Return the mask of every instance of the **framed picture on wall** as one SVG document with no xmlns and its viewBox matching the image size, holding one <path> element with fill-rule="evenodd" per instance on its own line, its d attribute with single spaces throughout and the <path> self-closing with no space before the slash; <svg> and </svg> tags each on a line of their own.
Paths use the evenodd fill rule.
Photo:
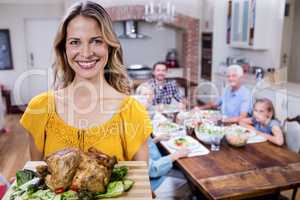
<svg viewBox="0 0 300 200">
<path fill-rule="evenodd" d="M 13 65 L 11 49 L 10 39 L 9 30 L 7 29 L 0 29 L 0 70 L 6 70 L 13 69 Z"/>
</svg>

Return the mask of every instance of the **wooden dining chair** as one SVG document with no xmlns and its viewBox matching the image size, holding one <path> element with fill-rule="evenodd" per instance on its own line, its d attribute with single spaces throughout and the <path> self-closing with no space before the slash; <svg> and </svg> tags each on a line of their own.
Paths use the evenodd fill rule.
<svg viewBox="0 0 300 200">
<path fill-rule="evenodd" d="M 289 140 L 289 137 L 288 139 L 289 134 L 293 134 L 294 133 L 293 137 L 290 140 L 296 141 L 294 138 L 296 135 L 294 134 L 299 134 L 300 136 L 300 115 L 297 116 L 292 118 L 288 118 L 284 121 L 284 125 L 287 125 L 286 129 L 286 133 L 285 136 L 287 143 Z M 297 151 L 300 155 L 300 138 L 298 135 L 298 140 L 292 149 Z M 292 196 L 292 200 L 295 200 L 298 188 L 294 188 L 293 191 Z M 289 147 L 289 144 L 286 145 Z"/>
</svg>

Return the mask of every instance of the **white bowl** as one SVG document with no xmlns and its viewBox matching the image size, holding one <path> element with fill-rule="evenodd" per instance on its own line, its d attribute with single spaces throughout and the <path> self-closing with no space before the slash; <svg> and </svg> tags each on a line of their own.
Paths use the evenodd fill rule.
<svg viewBox="0 0 300 200">
<path fill-rule="evenodd" d="M 212 133 L 200 131 L 199 128 L 195 128 L 195 134 L 197 138 L 201 141 L 206 144 L 211 144 L 213 140 L 216 136 L 220 137 L 221 139 L 225 136 L 224 135 L 223 131 L 220 130 L 219 133 L 213 133 L 212 135 Z M 220 128 L 221 130 L 221 127 L 219 127 Z"/>
<path fill-rule="evenodd" d="M 225 137 L 227 141 L 227 143 L 231 145 L 232 146 L 238 147 L 242 147 L 246 145 L 248 139 L 251 134 L 247 129 L 238 125 L 233 125 L 228 127 L 227 127 L 225 131 Z"/>
</svg>

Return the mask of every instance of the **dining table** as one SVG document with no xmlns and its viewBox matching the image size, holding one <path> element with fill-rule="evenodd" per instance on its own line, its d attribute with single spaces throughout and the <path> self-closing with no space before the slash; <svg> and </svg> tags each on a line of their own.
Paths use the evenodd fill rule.
<svg viewBox="0 0 300 200">
<path fill-rule="evenodd" d="M 190 157 L 177 160 L 178 167 L 182 170 L 191 183 L 208 199 L 240 199 L 251 198 L 279 192 L 283 190 L 294 188 L 300 186 L 300 155 L 284 147 L 279 147 L 267 142 L 248 144 L 244 147 L 240 148 L 236 148 L 229 146 L 226 142 L 222 142 L 220 151 L 212 151 L 208 154 L 200 156 Z"/>
<path fill-rule="evenodd" d="M 253 143 L 240 147 L 234 147 L 229 145 L 223 137 L 219 151 L 214 151 L 201 155 L 188 157 L 179 159 L 175 163 L 184 174 L 193 187 L 203 199 L 225 200 L 223 199 L 251 199 L 279 193 L 280 191 L 295 188 L 300 186 L 300 155 L 284 146 L 279 146 L 266 142 Z M 164 152 L 171 153 L 162 141 L 159 146 Z M 209 150 L 209 145 L 203 143 L 195 136 L 193 137 Z"/>
</svg>

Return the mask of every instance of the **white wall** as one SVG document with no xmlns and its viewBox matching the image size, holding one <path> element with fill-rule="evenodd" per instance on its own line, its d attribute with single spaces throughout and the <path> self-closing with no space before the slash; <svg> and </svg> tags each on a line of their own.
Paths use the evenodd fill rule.
<svg viewBox="0 0 300 200">
<path fill-rule="evenodd" d="M 9 29 L 10 33 L 11 44 L 14 70 L 0 70 L 0 82 L 5 85 L 10 89 L 13 89 L 15 82 L 20 75 L 28 69 L 27 64 L 27 57 L 25 35 L 25 31 L 24 22 L 26 18 L 61 18 L 63 11 L 63 5 L 41 5 L 5 4 L 0 4 L 0 29 Z M 26 85 L 23 85 L 24 92 L 25 96 L 27 91 Z M 13 101 L 14 104 L 14 98 Z"/>
<path fill-rule="evenodd" d="M 283 22 L 283 12 L 285 0 L 267 0 L 270 5 L 272 21 L 269 27 L 271 28 L 264 30 L 269 33 L 269 49 L 265 51 L 243 50 L 239 49 L 231 48 L 226 44 L 226 34 L 227 12 L 227 0 L 219 0 L 215 2 L 214 19 L 214 27 L 213 32 L 214 36 L 213 41 L 213 70 L 216 71 L 220 63 L 226 61 L 226 57 L 230 56 L 234 56 L 245 57 L 251 61 L 252 65 L 259 66 L 266 68 L 280 68 L 281 44 Z M 256 0 L 259 1 L 265 1 L 263 0 Z"/>
<path fill-rule="evenodd" d="M 293 25 L 293 30 L 292 45 L 290 59 L 290 63 L 288 71 L 288 80 L 292 82 L 295 82 L 300 83 L 300 38 L 299 39 L 300 31 L 300 2 L 297 0 L 296 0 L 295 5 L 295 13 Z"/>
<path fill-rule="evenodd" d="M 281 62 L 282 66 L 287 67 L 289 67 L 291 58 L 290 59 L 291 53 L 291 48 L 292 44 L 293 32 L 295 9 L 295 0 L 286 0 L 286 3 L 289 3 L 290 6 L 289 15 L 284 17 L 284 21 L 282 37 L 281 58 Z"/>
<path fill-rule="evenodd" d="M 202 32 L 211 32 L 213 31 L 214 17 L 214 7 L 217 1 L 213 0 L 201 0 L 201 8 L 201 28 Z"/>
<path fill-rule="evenodd" d="M 171 48 L 176 48 L 176 29 L 166 27 L 162 29 L 157 29 L 154 24 L 143 22 L 138 23 L 139 28 L 139 32 L 145 35 L 150 36 L 150 38 L 144 39 L 120 39 L 122 46 L 124 54 L 124 61 L 125 65 L 138 64 L 144 64 L 150 67 L 156 62 L 165 60 L 166 52 Z M 120 22 L 115 22 L 114 27 L 117 35 L 123 35 L 123 24 Z"/>
</svg>

